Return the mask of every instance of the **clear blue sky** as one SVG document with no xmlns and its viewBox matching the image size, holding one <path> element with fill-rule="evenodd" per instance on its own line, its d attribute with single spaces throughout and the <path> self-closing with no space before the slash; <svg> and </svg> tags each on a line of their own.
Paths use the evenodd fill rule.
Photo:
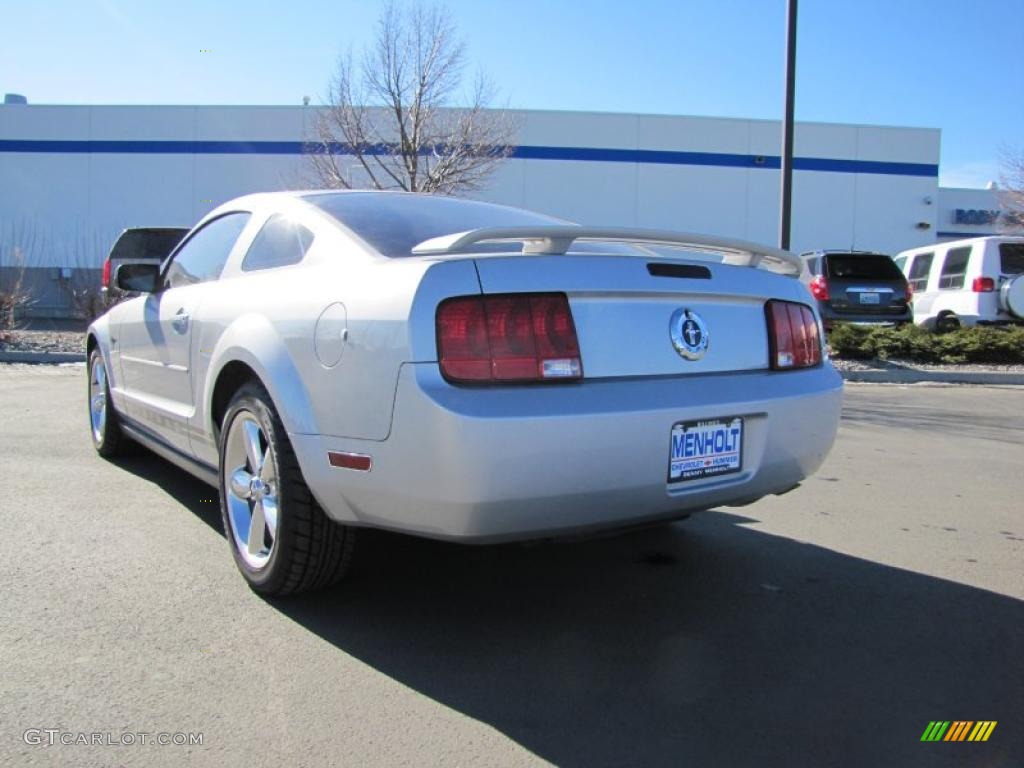
<svg viewBox="0 0 1024 768">
<path fill-rule="evenodd" d="M 320 102 L 338 52 L 365 44 L 381 5 L 380 0 L 294 0 L 287 2 L 212 0 L 9 0 L 0 23 L 0 92 L 23 92 L 33 103 L 162 104 L 299 104 L 304 94 Z M 490 75 L 511 107 L 522 108 L 779 118 L 782 104 L 784 0 L 448 0 L 447 5 L 468 43 L 470 61 Z M 979 187 L 998 176 L 1000 146 L 1024 147 L 1024 0 L 800 0 L 796 119 L 942 128 L 942 184 Z"/>
</svg>

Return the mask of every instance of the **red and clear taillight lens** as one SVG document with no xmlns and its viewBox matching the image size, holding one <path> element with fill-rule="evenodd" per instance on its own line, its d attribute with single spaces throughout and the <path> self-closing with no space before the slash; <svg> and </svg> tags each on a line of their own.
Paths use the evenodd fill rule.
<svg viewBox="0 0 1024 768">
<path fill-rule="evenodd" d="M 973 292 L 991 292 L 995 291 L 995 280 L 990 277 L 977 277 L 973 279 L 972 288 Z"/>
<path fill-rule="evenodd" d="M 819 301 L 828 301 L 830 297 L 826 277 L 818 275 L 812 280 L 809 286 L 811 292 L 814 298 Z"/>
<path fill-rule="evenodd" d="M 110 260 L 108 257 L 104 262 L 102 271 L 101 284 L 101 289 L 109 289 L 110 287 L 112 265 Z"/>
<path fill-rule="evenodd" d="M 782 301 L 768 301 L 765 306 L 769 341 L 770 367 L 775 370 L 787 370 L 814 367 L 822 362 L 822 349 L 818 323 L 812 310 L 804 304 Z"/>
<path fill-rule="evenodd" d="M 583 377 L 578 340 L 566 294 L 546 294 L 514 294 L 452 298 L 442 302 L 437 311 L 437 331 L 439 362 L 443 375 L 452 382 L 473 383 L 551 381 L 577 380 Z"/>
</svg>

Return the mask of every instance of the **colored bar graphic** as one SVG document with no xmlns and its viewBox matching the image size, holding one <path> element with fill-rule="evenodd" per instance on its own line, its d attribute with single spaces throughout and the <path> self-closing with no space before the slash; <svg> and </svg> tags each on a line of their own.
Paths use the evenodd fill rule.
<svg viewBox="0 0 1024 768">
<path fill-rule="evenodd" d="M 939 741 L 956 742 L 970 741 L 979 742 L 988 740 L 998 721 L 930 721 L 921 737 L 920 742 L 935 742 Z"/>
<path fill-rule="evenodd" d="M 949 721 L 930 721 L 920 741 L 939 741 L 945 733 L 949 725 Z"/>
<path fill-rule="evenodd" d="M 965 721 L 954 721 L 944 740 L 947 741 L 962 741 L 968 728 L 972 723 Z"/>
</svg>

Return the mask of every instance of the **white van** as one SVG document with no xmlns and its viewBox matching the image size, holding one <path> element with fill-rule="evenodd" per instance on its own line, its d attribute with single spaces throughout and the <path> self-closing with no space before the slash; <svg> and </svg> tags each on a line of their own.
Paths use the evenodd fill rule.
<svg viewBox="0 0 1024 768">
<path fill-rule="evenodd" d="M 898 253 L 894 260 L 906 276 L 913 293 L 913 314 L 915 324 L 942 331 L 964 326 L 1024 323 L 1024 237 L 988 236 L 940 243 L 908 250 Z"/>
</svg>

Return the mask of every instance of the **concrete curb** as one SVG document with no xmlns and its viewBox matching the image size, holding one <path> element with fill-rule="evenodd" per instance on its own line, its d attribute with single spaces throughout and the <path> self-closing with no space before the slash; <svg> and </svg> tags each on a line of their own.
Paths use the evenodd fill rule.
<svg viewBox="0 0 1024 768">
<path fill-rule="evenodd" d="M 1024 374 L 1008 372 L 956 371 L 928 371 L 908 369 L 888 369 L 886 370 L 859 370 L 839 371 L 844 380 L 852 382 L 873 383 L 890 383 L 905 384 L 928 383 L 969 384 L 980 385 L 1007 385 L 1020 386 L 1024 385 Z"/>
<path fill-rule="evenodd" d="M 86 361 L 85 353 L 28 352 L 22 351 L 0 351 L 0 363 L 56 364 L 67 363 L 81 363 Z"/>
</svg>

